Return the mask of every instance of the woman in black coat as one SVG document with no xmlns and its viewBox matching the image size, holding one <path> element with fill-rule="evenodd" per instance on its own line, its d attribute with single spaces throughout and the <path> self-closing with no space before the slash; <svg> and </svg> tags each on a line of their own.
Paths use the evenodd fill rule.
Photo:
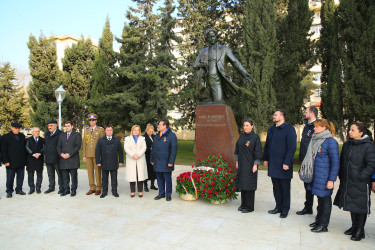
<svg viewBox="0 0 375 250">
<path fill-rule="evenodd" d="M 352 227 L 345 231 L 345 235 L 352 235 L 350 240 L 358 241 L 365 237 L 364 228 L 367 216 L 370 212 L 370 204 L 371 178 L 372 175 L 375 171 L 375 149 L 372 143 L 371 133 L 367 129 L 364 124 L 358 122 L 351 125 L 349 133 L 350 139 L 344 143 L 341 155 L 340 162 L 341 167 L 339 173 L 340 185 L 334 201 L 334 204 L 346 211 L 351 211 Z"/>
<path fill-rule="evenodd" d="M 144 181 L 144 188 L 145 192 L 149 192 L 147 182 L 149 179 L 151 183 L 151 187 L 150 188 L 154 190 L 158 190 L 158 188 L 156 188 L 154 183 L 156 178 L 156 175 L 153 169 L 153 166 L 150 161 L 151 152 L 153 144 L 154 136 L 155 138 L 154 132 L 154 128 L 151 124 L 147 124 L 144 136 L 145 137 L 146 145 L 147 148 L 145 153 L 147 165 L 148 179 Z"/>
<path fill-rule="evenodd" d="M 261 144 L 260 139 L 258 135 L 254 133 L 253 128 L 253 120 L 246 120 L 243 125 L 244 133 L 241 134 L 236 144 L 235 154 L 237 174 L 235 184 L 235 188 L 241 190 L 241 206 L 237 209 L 243 213 L 246 213 L 254 211 L 255 192 L 257 188 L 257 170 L 260 163 L 262 152 Z"/>
<path fill-rule="evenodd" d="M 39 195 L 41 192 L 41 187 L 43 174 L 44 156 L 45 140 L 39 136 L 40 134 L 40 128 L 34 127 L 31 131 L 33 135 L 26 140 L 27 164 L 26 168 L 28 173 L 28 184 L 30 188 L 29 195 L 36 191 Z M 36 187 L 34 181 L 34 175 L 35 171 L 37 174 Z"/>
</svg>

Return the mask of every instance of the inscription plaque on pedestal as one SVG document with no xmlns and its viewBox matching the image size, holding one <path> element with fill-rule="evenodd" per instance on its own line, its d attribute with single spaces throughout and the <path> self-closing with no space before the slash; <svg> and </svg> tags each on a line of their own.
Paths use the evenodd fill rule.
<svg viewBox="0 0 375 250">
<path fill-rule="evenodd" d="M 226 105 L 199 105 L 196 109 L 196 128 L 195 132 L 196 154 L 196 165 L 200 157 L 211 154 L 219 154 L 226 158 L 227 162 L 231 164 L 231 168 L 235 171 L 235 163 L 234 156 L 235 144 L 239 137 L 238 129 L 232 109 Z"/>
</svg>

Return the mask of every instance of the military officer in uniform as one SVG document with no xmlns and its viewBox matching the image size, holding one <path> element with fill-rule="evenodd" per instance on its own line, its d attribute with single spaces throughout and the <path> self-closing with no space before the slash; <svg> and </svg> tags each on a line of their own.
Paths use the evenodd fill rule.
<svg viewBox="0 0 375 250">
<path fill-rule="evenodd" d="M 85 162 L 87 166 L 90 190 L 85 195 L 90 195 L 94 193 L 100 196 L 102 187 L 101 180 L 101 170 L 99 166 L 97 166 L 95 158 L 95 149 L 99 138 L 103 137 L 105 134 L 105 129 L 96 125 L 98 117 L 96 114 L 89 114 L 88 117 L 90 126 L 85 129 L 84 133 L 83 144 L 82 142 L 83 148 L 83 162 Z M 96 185 L 95 183 L 96 180 Z"/>
</svg>

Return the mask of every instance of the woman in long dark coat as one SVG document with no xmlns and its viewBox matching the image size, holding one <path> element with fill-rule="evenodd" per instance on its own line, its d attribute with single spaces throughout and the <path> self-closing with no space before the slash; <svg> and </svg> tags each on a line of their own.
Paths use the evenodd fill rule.
<svg viewBox="0 0 375 250">
<path fill-rule="evenodd" d="M 146 158 L 148 175 L 148 179 L 144 181 L 144 188 L 145 192 L 149 192 L 147 182 L 149 179 L 151 183 L 151 187 L 150 188 L 154 190 L 158 190 L 158 188 L 156 188 L 154 183 L 156 178 L 156 175 L 153 169 L 153 167 L 150 161 L 151 152 L 153 144 L 154 136 L 155 138 L 154 132 L 154 128 L 151 124 L 147 124 L 144 136 L 145 138 L 147 148 L 146 151 Z"/>
<path fill-rule="evenodd" d="M 257 188 L 257 174 L 258 166 L 260 163 L 262 152 L 261 144 L 259 136 L 253 131 L 253 120 L 246 120 L 243 125 L 244 133 L 241 134 L 236 144 L 235 154 L 236 162 L 237 174 L 235 184 L 235 188 L 241 190 L 241 206 L 237 209 L 243 213 L 246 213 L 254 211 L 255 192 Z"/>
<path fill-rule="evenodd" d="M 339 172 L 340 186 L 335 198 L 334 204 L 346 211 L 351 211 L 352 227 L 345 231 L 345 235 L 352 235 L 350 240 L 358 241 L 365 237 L 364 228 L 367 216 L 370 212 L 371 175 L 375 172 L 375 149 L 372 143 L 371 133 L 367 129 L 363 123 L 354 123 L 351 127 L 349 133 L 350 139 L 344 143 L 340 159 L 340 163 L 341 167 Z"/>
</svg>

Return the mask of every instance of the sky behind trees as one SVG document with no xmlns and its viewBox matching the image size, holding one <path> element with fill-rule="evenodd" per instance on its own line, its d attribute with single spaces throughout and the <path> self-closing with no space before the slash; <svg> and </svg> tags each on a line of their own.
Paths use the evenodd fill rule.
<svg viewBox="0 0 375 250">
<path fill-rule="evenodd" d="M 27 44 L 30 33 L 37 37 L 42 33 L 47 37 L 54 35 L 71 35 L 79 38 L 81 35 L 91 37 L 94 42 L 98 42 L 103 30 L 107 16 L 110 18 L 111 30 L 114 36 L 120 37 L 124 26 L 125 18 L 125 14 L 129 6 L 135 6 L 131 0 L 109 0 L 105 1 L 99 0 L 80 0 L 76 1 L 70 0 L 59 1 L 39 0 L 36 1 L 22 0 L 15 1 L 11 0 L 0 0 L 0 63 L 10 62 L 13 67 L 28 71 L 28 61 L 29 51 Z M 116 44 L 115 48 L 120 45 Z"/>
</svg>

